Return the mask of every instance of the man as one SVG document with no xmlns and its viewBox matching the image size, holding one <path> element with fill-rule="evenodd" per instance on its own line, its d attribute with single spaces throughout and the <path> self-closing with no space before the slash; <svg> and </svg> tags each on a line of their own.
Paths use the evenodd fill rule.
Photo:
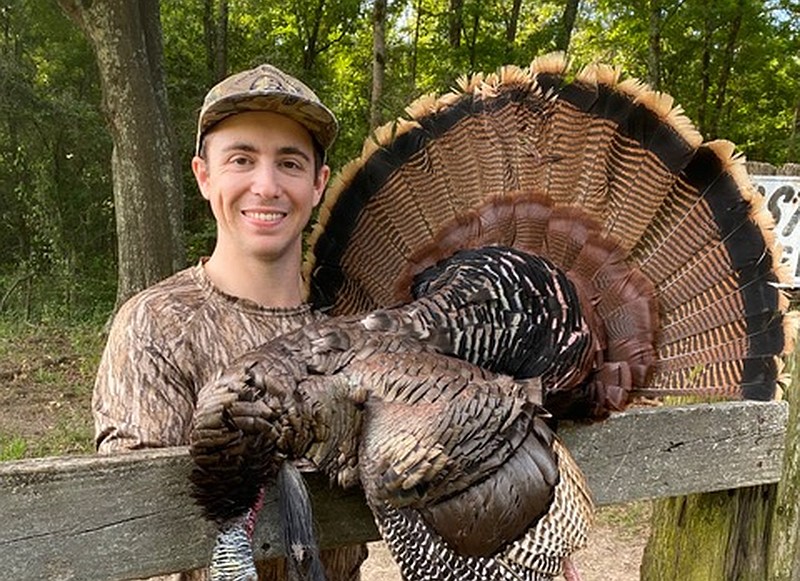
<svg viewBox="0 0 800 581">
<path fill-rule="evenodd" d="M 314 207 L 320 202 L 330 174 L 324 154 L 334 140 L 338 126 L 334 115 L 305 84 L 269 65 L 263 65 L 225 79 L 207 94 L 199 116 L 195 157 L 191 164 L 200 192 L 208 200 L 217 225 L 217 241 L 210 257 L 136 295 L 121 307 L 114 320 L 97 375 L 92 402 L 98 451 L 105 452 L 187 444 L 197 392 L 230 360 L 276 336 L 312 322 L 319 316 L 305 303 L 301 273 L 302 235 Z M 322 553 L 329 580 L 359 579 L 358 570 L 367 548 L 356 545 Z M 285 575 L 283 562 L 259 563 L 260 579 L 282 579 Z M 205 569 L 161 578 L 174 580 L 207 579 Z"/>
</svg>

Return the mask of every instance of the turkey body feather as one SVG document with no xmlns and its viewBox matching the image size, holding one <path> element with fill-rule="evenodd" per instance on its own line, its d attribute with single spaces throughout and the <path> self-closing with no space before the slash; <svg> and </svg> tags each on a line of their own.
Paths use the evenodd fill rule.
<svg viewBox="0 0 800 581">
<path fill-rule="evenodd" d="M 518 381 L 443 354 L 413 336 L 419 329 L 396 332 L 367 331 L 368 318 L 342 318 L 311 326 L 284 336 L 245 356 L 200 392 L 191 446 L 196 465 L 193 475 L 197 498 L 223 530 L 239 529 L 266 479 L 276 474 L 287 460 L 306 458 L 341 486 L 362 485 L 381 530 L 392 530 L 398 514 L 416 524 L 414 539 L 444 557 L 440 563 L 426 565 L 409 555 L 399 557 L 412 575 L 428 574 L 432 565 L 443 577 L 459 578 L 464 567 L 478 566 L 505 576 L 482 573 L 473 579 L 512 578 L 526 570 L 525 579 L 558 572 L 562 560 L 584 542 L 591 519 L 591 497 L 579 471 L 543 419 L 539 380 Z M 556 529 L 562 543 L 543 551 L 526 534 L 536 526 Z M 223 558 L 231 556 L 237 563 L 215 563 L 214 571 L 237 571 L 246 552 L 216 551 Z M 574 511 L 576 518 L 552 525 L 546 515 Z M 445 557 L 450 554 L 468 556 L 472 565 Z M 568 507 L 556 508 L 569 497 Z M 473 510 L 478 501 L 483 510 Z"/>
<path fill-rule="evenodd" d="M 378 130 L 332 185 L 311 240 L 306 266 L 311 301 L 334 317 L 270 342 L 234 363 L 199 394 L 191 447 L 196 466 L 192 477 L 199 502 L 222 529 L 242 519 L 257 501 L 261 486 L 288 460 L 308 459 L 342 486 L 362 485 L 381 532 L 408 579 L 551 579 L 585 539 L 592 512 L 591 497 L 580 471 L 550 428 L 550 418 L 600 419 L 639 396 L 696 395 L 709 397 L 771 399 L 781 378 L 781 356 L 790 349 L 795 326 L 777 284 L 785 278 L 766 212 L 730 142 L 705 142 L 671 99 L 598 64 L 570 76 L 563 58 L 551 56 L 535 60 L 529 68 L 504 67 L 497 74 L 462 80 L 460 90 L 440 97 L 425 97 L 408 107 L 409 116 Z"/>
</svg>

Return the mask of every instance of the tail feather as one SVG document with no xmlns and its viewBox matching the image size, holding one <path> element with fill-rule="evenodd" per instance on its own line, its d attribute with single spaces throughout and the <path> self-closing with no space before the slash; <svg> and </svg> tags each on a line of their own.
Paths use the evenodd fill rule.
<svg viewBox="0 0 800 581">
<path fill-rule="evenodd" d="M 749 358 L 747 361 L 699 363 L 690 368 L 684 367 L 677 370 L 665 372 L 657 369 L 652 381 L 646 389 L 637 390 L 637 393 L 656 396 L 675 395 L 695 395 L 722 398 L 742 398 L 760 400 L 768 400 L 775 396 L 775 382 L 780 369 L 778 357 Z"/>
<path fill-rule="evenodd" d="M 769 217 L 732 144 L 725 141 L 705 142 L 670 96 L 656 92 L 633 80 L 622 80 L 619 69 L 593 64 L 571 77 L 564 57 L 551 55 L 535 60 L 527 70 L 509 66 L 492 75 L 476 75 L 461 82 L 459 89 L 440 98 L 426 96 L 409 107 L 410 118 L 380 130 L 330 192 L 306 264 L 312 303 L 331 306 L 334 313 L 349 313 L 408 301 L 411 282 L 417 274 L 463 249 L 494 245 L 511 247 L 548 259 L 564 271 L 576 288 L 582 310 L 598 345 L 594 380 L 603 375 L 631 376 L 639 393 L 681 392 L 770 395 L 777 379 L 773 359 L 788 351 L 793 327 L 786 316 L 787 300 L 775 285 L 786 280 Z"/>
<path fill-rule="evenodd" d="M 627 249 L 638 239 L 678 173 L 689 160 L 699 141 L 696 131 L 689 131 L 679 114 L 673 111 L 668 101 L 647 90 L 644 86 L 632 83 L 618 83 L 619 71 L 595 65 L 579 73 L 576 82 L 560 91 L 555 111 L 552 149 L 556 158 L 564 162 L 553 164 L 554 175 L 562 174 L 544 189 L 559 204 L 577 204 L 605 226 L 605 233 L 615 238 Z"/>
<path fill-rule="evenodd" d="M 695 297 L 672 310 L 662 321 L 663 325 L 660 331 L 660 345 L 665 348 L 693 337 L 708 335 L 719 335 L 718 329 L 723 326 L 737 325 L 737 332 L 745 335 L 749 327 L 751 336 L 759 330 L 767 330 L 776 332 L 772 339 L 775 350 L 773 353 L 781 353 L 785 347 L 785 333 L 778 331 L 777 325 L 781 323 L 781 319 L 772 308 L 765 306 L 758 312 L 754 311 L 743 316 L 744 308 L 738 289 L 724 288 L 713 294 L 709 293 Z"/>
<path fill-rule="evenodd" d="M 709 247 L 698 249 L 697 253 L 685 263 L 672 272 L 670 276 L 660 281 L 654 281 L 658 290 L 659 299 L 666 314 L 692 301 L 697 297 L 706 295 L 716 301 L 727 295 L 733 290 L 738 292 L 739 286 L 731 270 L 728 254 L 723 244 L 715 243 Z"/>
</svg>

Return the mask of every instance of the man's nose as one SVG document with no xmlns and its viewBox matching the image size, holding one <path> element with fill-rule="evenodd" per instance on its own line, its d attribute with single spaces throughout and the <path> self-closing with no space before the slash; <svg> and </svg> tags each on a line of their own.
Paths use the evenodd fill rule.
<svg viewBox="0 0 800 581">
<path fill-rule="evenodd" d="M 263 197 L 277 197 L 280 193 L 280 186 L 277 173 L 274 167 L 269 164 L 259 164 L 253 175 L 253 192 Z"/>
</svg>

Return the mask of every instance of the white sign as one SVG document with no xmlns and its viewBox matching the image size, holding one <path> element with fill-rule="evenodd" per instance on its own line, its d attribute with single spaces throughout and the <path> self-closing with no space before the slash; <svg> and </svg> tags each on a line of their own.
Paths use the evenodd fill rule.
<svg viewBox="0 0 800 581">
<path fill-rule="evenodd" d="M 793 288 L 800 288 L 800 176 L 791 176 L 755 175 L 750 176 L 758 189 L 766 197 L 767 207 L 776 222 L 775 232 L 776 237 L 783 247 L 782 262 L 790 266 L 793 277 Z"/>
</svg>

